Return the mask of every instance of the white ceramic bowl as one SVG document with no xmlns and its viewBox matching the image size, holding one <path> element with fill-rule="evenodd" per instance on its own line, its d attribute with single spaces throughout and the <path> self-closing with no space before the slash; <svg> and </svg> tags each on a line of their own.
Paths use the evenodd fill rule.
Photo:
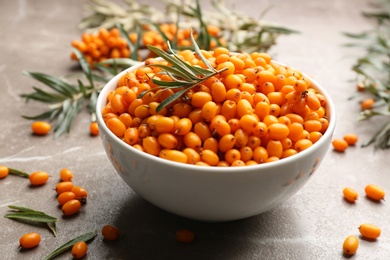
<svg viewBox="0 0 390 260">
<path fill-rule="evenodd" d="M 106 126 L 101 116 L 101 112 L 106 103 L 108 93 L 115 89 L 120 78 L 126 71 L 134 70 L 144 64 L 140 64 L 132 67 L 117 75 L 108 82 L 99 95 L 97 103 L 97 118 L 101 137 L 104 147 L 109 158 L 122 179 L 141 197 L 158 207 L 172 213 L 191 219 L 210 222 L 230 221 L 250 217 L 271 209 L 285 201 L 291 197 L 306 184 L 309 179 L 319 166 L 329 148 L 335 127 L 335 109 L 330 97 L 322 87 L 309 77 L 314 87 L 326 97 L 327 103 L 327 116 L 329 120 L 329 127 L 320 140 L 307 149 L 295 155 L 275 162 L 245 167 L 207 167 L 182 164 L 155 157 L 132 147 L 114 135 Z"/>
</svg>

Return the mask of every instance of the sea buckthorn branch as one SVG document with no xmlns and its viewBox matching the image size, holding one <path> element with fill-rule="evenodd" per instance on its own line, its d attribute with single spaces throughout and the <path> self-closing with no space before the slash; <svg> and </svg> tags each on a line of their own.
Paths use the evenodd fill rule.
<svg viewBox="0 0 390 260">
<path fill-rule="evenodd" d="M 375 148 L 387 149 L 390 148 L 390 56 L 390 0 L 378 1 L 378 6 L 381 10 L 370 13 L 363 13 L 362 15 L 367 18 L 376 20 L 376 25 L 370 30 L 355 34 L 351 33 L 344 34 L 355 42 L 346 44 L 347 47 L 357 47 L 365 50 L 365 55 L 358 58 L 352 68 L 356 75 L 356 81 L 358 90 L 362 97 L 361 102 L 362 110 L 358 118 L 359 122 L 375 116 L 381 116 L 387 118 L 387 122 L 374 134 L 374 136 L 361 146 L 365 147 L 374 144 Z M 367 99 L 367 94 L 374 96 Z"/>
<path fill-rule="evenodd" d="M 49 215 L 43 212 L 34 210 L 30 208 L 12 205 L 9 205 L 11 206 L 7 206 L 13 211 L 4 215 L 5 218 L 27 221 L 37 223 L 42 223 L 46 224 L 56 237 L 56 224 L 59 220 L 55 217 Z"/>
<path fill-rule="evenodd" d="M 87 78 L 89 84 L 85 85 L 79 78 L 77 81 L 77 85 L 69 83 L 64 79 L 55 77 L 47 74 L 35 72 L 30 72 L 24 71 L 23 73 L 50 88 L 52 91 L 50 92 L 41 88 L 33 87 L 35 91 L 31 93 L 21 95 L 26 101 L 33 100 L 47 104 L 48 110 L 40 114 L 32 116 L 23 115 L 24 118 L 34 120 L 42 120 L 47 119 L 51 121 L 56 121 L 56 125 L 54 129 L 54 137 L 56 138 L 65 133 L 70 131 L 71 125 L 76 116 L 81 112 L 86 100 L 88 100 L 88 105 L 87 105 L 92 121 L 96 121 L 95 108 L 98 94 L 104 84 L 95 85 L 100 82 L 106 82 L 108 79 L 93 72 L 90 66 L 82 54 L 76 49 L 74 49 L 85 77 Z"/>
<path fill-rule="evenodd" d="M 191 38 L 195 51 L 195 52 L 207 67 L 208 69 L 193 66 L 184 61 L 177 56 L 170 46 L 168 41 L 169 50 L 171 51 L 172 55 L 158 48 L 149 45 L 148 48 L 166 61 L 169 62 L 170 66 L 161 64 L 151 64 L 150 66 L 160 67 L 163 71 L 158 74 L 167 74 L 173 81 L 166 81 L 158 80 L 153 78 L 152 80 L 154 84 L 158 85 L 158 87 L 147 90 L 141 93 L 137 98 L 142 98 L 146 93 L 160 89 L 174 89 L 179 88 L 181 89 L 170 96 L 159 104 L 156 109 L 156 113 L 160 111 L 183 95 L 190 89 L 195 87 L 201 84 L 211 77 L 221 73 L 229 68 L 227 67 L 217 70 L 211 66 L 207 59 L 204 56 L 191 33 Z"/>
</svg>

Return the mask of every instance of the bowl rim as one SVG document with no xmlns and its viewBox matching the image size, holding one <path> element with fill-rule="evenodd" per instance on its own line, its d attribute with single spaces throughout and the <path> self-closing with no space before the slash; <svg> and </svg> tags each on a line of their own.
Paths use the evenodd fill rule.
<svg viewBox="0 0 390 260">
<path fill-rule="evenodd" d="M 101 112 L 106 103 L 107 97 L 110 92 L 116 88 L 116 84 L 119 80 L 125 73 L 135 70 L 145 65 L 145 61 L 129 67 L 116 75 L 109 80 L 100 91 L 96 104 L 96 111 L 97 121 L 101 130 L 105 132 L 116 144 L 137 154 L 147 160 L 151 160 L 165 165 L 174 166 L 186 170 L 190 169 L 199 172 L 205 172 L 221 173 L 225 174 L 229 173 L 258 171 L 266 170 L 270 168 L 278 167 L 279 165 L 288 164 L 298 160 L 302 157 L 305 157 L 317 148 L 323 145 L 329 139 L 331 139 L 336 125 L 336 113 L 335 106 L 330 96 L 322 86 L 314 79 L 305 73 L 301 72 L 303 76 L 308 78 L 315 89 L 325 96 L 326 100 L 326 107 L 329 123 L 328 127 L 323 136 L 315 143 L 307 149 L 292 156 L 270 163 L 264 163 L 255 165 L 238 167 L 229 167 L 203 166 L 181 163 L 161 158 L 139 150 L 133 147 L 125 142 L 110 131 L 104 122 Z M 271 62 L 276 64 L 294 69 L 294 67 L 286 65 L 273 59 Z"/>
</svg>

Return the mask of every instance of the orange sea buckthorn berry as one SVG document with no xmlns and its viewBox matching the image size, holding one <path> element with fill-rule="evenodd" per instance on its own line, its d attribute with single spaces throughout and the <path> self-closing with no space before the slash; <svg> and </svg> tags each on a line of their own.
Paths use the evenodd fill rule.
<svg viewBox="0 0 390 260">
<path fill-rule="evenodd" d="M 29 249 L 38 246 L 41 240 L 41 236 L 37 233 L 33 232 L 34 233 L 27 233 L 22 236 L 19 240 L 19 243 L 22 248 L 27 249 Z"/>
<path fill-rule="evenodd" d="M 51 129 L 51 127 L 49 123 L 42 121 L 35 121 L 37 122 L 33 122 L 31 126 L 33 134 L 38 135 L 44 135 L 48 134 Z"/>
<path fill-rule="evenodd" d="M 307 149 L 308 148 L 313 145 L 312 141 L 308 139 L 302 139 L 300 140 L 299 140 L 295 143 L 294 148 L 298 153 L 302 151 Z"/>
<path fill-rule="evenodd" d="M 123 123 L 119 118 L 111 118 L 106 122 L 107 126 L 116 136 L 122 138 L 126 130 L 126 126 Z"/>
<path fill-rule="evenodd" d="M 206 163 L 212 166 L 216 166 L 219 162 L 219 158 L 217 154 L 213 151 L 211 150 L 205 149 L 200 152 L 201 160 Z"/>
<path fill-rule="evenodd" d="M 129 144 L 132 145 L 136 144 L 137 143 L 139 138 L 139 134 L 138 129 L 134 127 L 129 127 L 131 128 L 126 129 L 124 136 L 124 141 Z"/>
<path fill-rule="evenodd" d="M 266 149 L 267 148 L 265 148 L 261 146 L 257 146 L 253 151 L 253 160 L 260 164 L 263 163 L 265 163 L 269 156 L 268 157 L 268 153 Z"/>
<path fill-rule="evenodd" d="M 358 199 L 358 195 L 357 191 L 352 188 L 348 187 L 347 187 L 343 189 L 343 194 L 345 199 L 350 202 L 353 203 Z"/>
<path fill-rule="evenodd" d="M 358 136 L 354 134 L 350 133 L 345 135 L 344 134 L 344 139 L 348 144 L 349 145 L 354 145 L 356 144 L 358 140 Z"/>
<path fill-rule="evenodd" d="M 363 237 L 370 239 L 376 239 L 380 236 L 381 232 L 381 229 L 375 225 L 371 224 L 361 224 L 359 227 L 359 231 Z"/>
<path fill-rule="evenodd" d="M 194 241 L 195 237 L 194 233 L 191 231 L 187 229 L 181 229 L 177 231 L 176 232 L 176 241 L 183 243 L 192 243 Z"/>
<path fill-rule="evenodd" d="M 99 135 L 99 130 L 97 122 L 91 122 L 89 127 L 91 136 L 95 136 Z"/>
<path fill-rule="evenodd" d="M 76 198 L 76 196 L 73 192 L 69 191 L 68 191 L 61 193 L 57 198 L 58 203 L 62 206 L 67 202 Z"/>
<path fill-rule="evenodd" d="M 191 148 L 186 148 L 181 151 L 187 155 L 187 163 L 190 164 L 195 164 L 200 161 L 200 155 L 195 149 Z"/>
<path fill-rule="evenodd" d="M 268 153 L 269 159 L 270 157 L 274 157 L 281 158 L 282 156 L 283 150 L 283 146 L 281 142 L 278 140 L 269 140 L 266 146 L 266 149 Z"/>
<path fill-rule="evenodd" d="M 5 166 L 0 166 L 0 179 L 7 177 L 9 173 L 9 168 Z"/>
<path fill-rule="evenodd" d="M 186 134 L 183 139 L 185 146 L 191 148 L 197 151 L 201 148 L 202 144 L 202 140 L 201 139 L 197 134 L 193 132 L 190 132 Z"/>
<path fill-rule="evenodd" d="M 88 194 L 87 190 L 83 188 L 80 186 L 74 186 L 71 190 L 75 195 L 77 199 L 84 198 L 85 198 L 89 195 Z"/>
<path fill-rule="evenodd" d="M 155 126 L 155 130 L 159 133 L 170 133 L 174 131 L 175 127 L 175 122 L 173 118 L 169 117 L 158 117 L 154 124 Z"/>
<path fill-rule="evenodd" d="M 361 102 L 361 109 L 363 110 L 372 109 L 375 103 L 375 100 L 371 98 L 368 98 Z"/>
<path fill-rule="evenodd" d="M 203 118 L 206 122 L 210 122 L 217 114 L 218 110 L 218 107 L 216 103 L 212 101 L 207 101 L 203 106 L 201 110 L 202 110 L 201 114 Z"/>
<path fill-rule="evenodd" d="M 279 123 L 275 123 L 268 126 L 268 134 L 271 139 L 275 139 L 280 140 L 286 138 L 289 134 L 289 128 L 285 124 Z"/>
<path fill-rule="evenodd" d="M 66 181 L 71 181 L 73 177 L 73 172 L 70 170 L 66 168 L 62 168 L 64 169 L 61 169 L 60 173 L 60 177 L 61 181 L 65 182 Z"/>
<path fill-rule="evenodd" d="M 32 185 L 36 186 L 45 184 L 47 182 L 49 178 L 49 174 L 45 172 L 41 171 L 37 171 L 39 172 L 34 172 L 29 175 L 29 180 L 31 184 Z"/>
<path fill-rule="evenodd" d="M 88 249 L 88 245 L 83 241 L 77 241 L 72 247 L 71 251 L 73 258 L 78 259 L 83 258 L 86 254 Z"/>
<path fill-rule="evenodd" d="M 343 250 L 344 254 L 349 255 L 353 255 L 355 254 L 357 250 L 359 245 L 358 239 L 356 236 L 350 235 L 352 236 L 348 236 L 344 241 L 343 246 Z"/>
<path fill-rule="evenodd" d="M 385 195 L 385 193 L 383 189 L 377 185 L 375 184 L 370 184 L 365 187 L 365 192 L 368 198 L 373 199 L 371 200 L 379 201 L 384 199 Z"/>
<path fill-rule="evenodd" d="M 168 160 L 177 162 L 182 163 L 187 163 L 188 159 L 187 155 L 184 152 L 176 150 L 164 149 L 166 150 L 161 151 L 162 155 L 159 156 L 161 157 Z"/>
<path fill-rule="evenodd" d="M 340 152 L 344 152 L 348 147 L 348 143 L 343 139 L 334 139 L 332 142 L 332 144 L 334 148 L 335 151 Z"/>
<path fill-rule="evenodd" d="M 167 133 L 161 133 L 157 138 L 158 141 L 161 146 L 165 148 L 172 149 L 176 148 L 178 144 L 178 140 L 177 139 L 173 134 Z"/>
<path fill-rule="evenodd" d="M 76 198 L 65 203 L 62 207 L 62 211 L 65 216 L 70 216 L 75 214 L 80 211 L 81 206 L 81 202 L 78 200 Z"/>
<path fill-rule="evenodd" d="M 117 227 L 110 225 L 104 225 L 101 232 L 104 238 L 105 239 L 110 240 L 112 241 L 117 239 L 120 235 L 120 231 Z"/>
<path fill-rule="evenodd" d="M 56 189 L 55 189 L 58 195 L 59 194 L 60 194 L 64 192 L 71 191 L 73 189 L 74 185 L 71 181 L 63 181 L 65 182 L 61 182 L 56 185 Z"/>
</svg>

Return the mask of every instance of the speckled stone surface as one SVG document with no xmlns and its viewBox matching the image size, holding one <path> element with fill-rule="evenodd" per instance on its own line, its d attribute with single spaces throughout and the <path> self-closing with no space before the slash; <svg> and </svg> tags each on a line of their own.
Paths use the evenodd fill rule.
<svg viewBox="0 0 390 260">
<path fill-rule="evenodd" d="M 47 171 L 53 176 L 45 186 L 32 188 L 25 179 L 13 176 L 0 180 L 0 259 L 40 259 L 61 244 L 80 234 L 97 229 L 106 224 L 118 226 L 122 232 L 121 238 L 114 242 L 103 241 L 100 234 L 89 246 L 88 255 L 83 259 L 343 259 L 342 244 L 347 235 L 359 235 L 357 227 L 364 222 L 374 223 L 382 228 L 382 236 L 376 241 L 360 240 L 360 247 L 353 259 L 390 259 L 390 207 L 387 200 L 376 204 L 364 197 L 364 186 L 369 183 L 377 183 L 390 193 L 390 170 L 388 160 L 390 151 L 376 151 L 371 147 L 363 149 L 358 145 L 349 149 L 343 154 L 335 153 L 330 149 L 321 166 L 307 185 L 286 203 L 266 213 L 247 219 L 226 223 L 201 223 L 182 218 L 163 211 L 148 203 L 132 191 L 120 178 L 110 164 L 99 138 L 89 137 L 89 115 L 83 112 L 74 122 L 71 133 L 53 141 L 52 136 L 38 137 L 31 135 L 30 122 L 21 118 L 22 114 L 33 114 L 43 111 L 44 107 L 34 102 L 26 103 L 19 95 L 31 91 L 36 82 L 22 74 L 23 70 L 41 72 L 59 76 L 71 73 L 75 67 L 69 57 L 71 40 L 81 37 L 76 23 L 84 16 L 83 6 L 85 2 L 76 0 L 61 1 L 57 0 L 1 0 L 0 8 L 0 164 L 31 172 L 39 170 Z M 298 30 L 301 34 L 282 37 L 270 52 L 275 59 L 304 71 L 324 86 L 332 97 L 338 111 L 335 137 L 341 137 L 348 132 L 355 132 L 360 136 L 360 143 L 370 137 L 382 122 L 378 119 L 362 123 L 356 122 L 359 106 L 357 100 L 348 100 L 355 92 L 354 84 L 349 81 L 355 77 L 350 68 L 359 52 L 341 46 L 348 41 L 341 32 L 356 32 L 370 28 L 371 24 L 360 16 L 361 11 L 369 7 L 369 0 L 350 0 L 308 1 L 302 0 L 256 1 L 239 2 L 226 1 L 228 6 L 256 17 L 268 6 L 273 6 L 264 19 Z M 77 216 L 64 219 L 57 205 L 54 187 L 58 181 L 59 171 L 66 166 L 74 172 L 74 182 L 86 188 L 89 192 L 88 203 Z M 59 217 L 58 234 L 56 238 L 44 227 L 28 225 L 4 218 L 8 205 L 21 205 L 34 208 Z M 43 237 L 39 247 L 24 252 L 17 247 L 20 235 L 37 230 Z M 191 244 L 181 244 L 175 241 L 175 231 L 181 228 L 194 230 L 197 239 Z M 354 187 L 361 195 L 356 204 L 347 204 L 342 197 L 342 189 L 347 186 Z M 71 259 L 70 253 L 66 253 L 58 259 Z"/>
</svg>

